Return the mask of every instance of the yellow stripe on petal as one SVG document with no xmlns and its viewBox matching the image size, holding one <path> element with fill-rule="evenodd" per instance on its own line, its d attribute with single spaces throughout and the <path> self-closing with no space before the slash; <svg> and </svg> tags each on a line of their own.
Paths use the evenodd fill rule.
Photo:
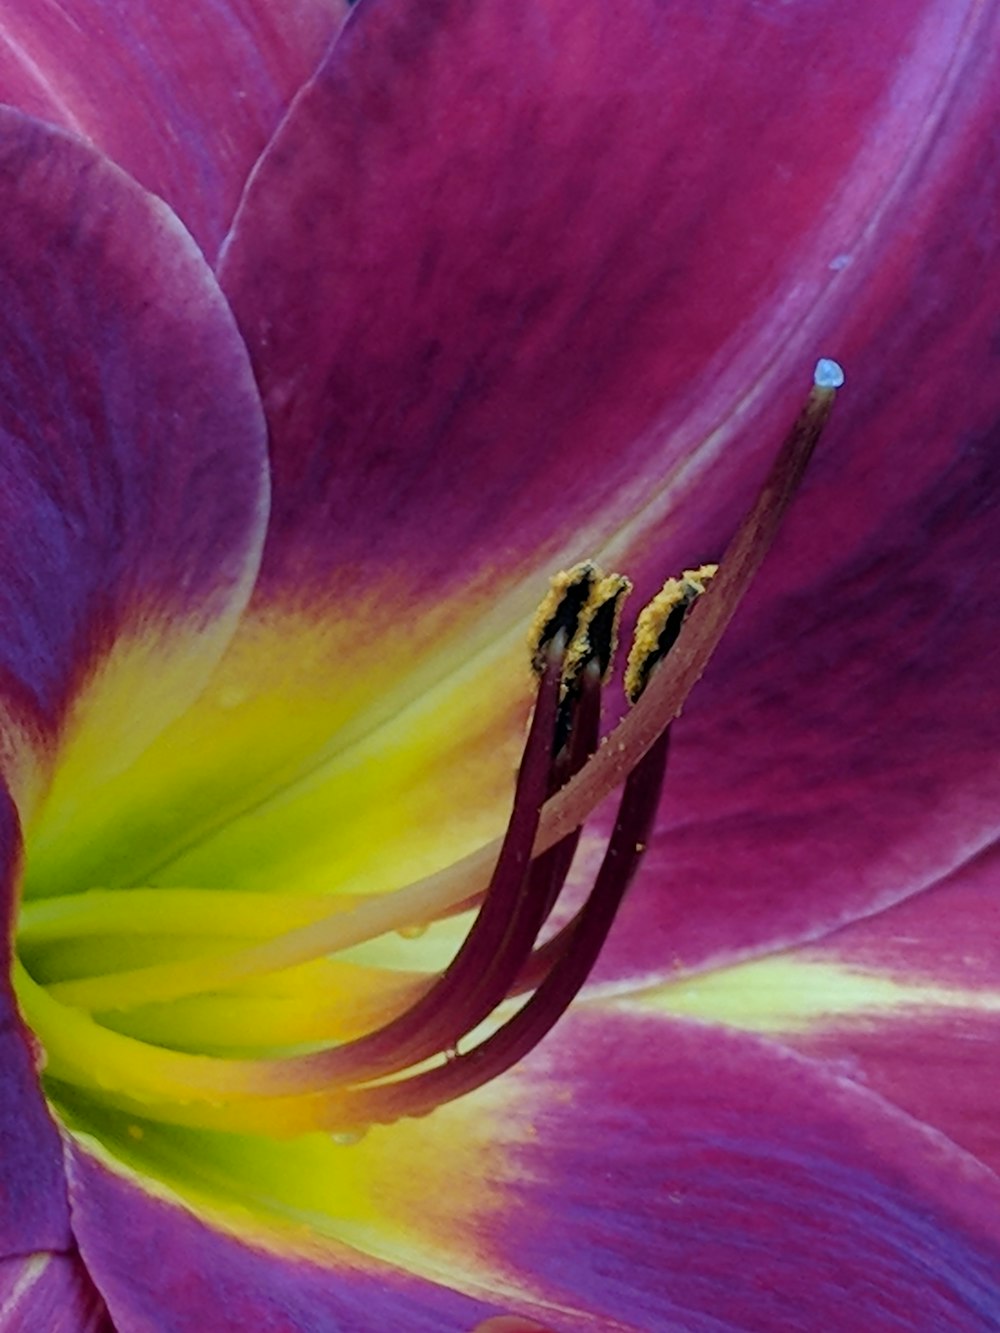
<svg viewBox="0 0 1000 1333">
<path fill-rule="evenodd" d="M 901 981 L 844 964 L 779 954 L 619 997 L 605 997 L 601 1003 L 724 1024 L 742 1030 L 767 1034 L 804 1033 L 847 1020 L 860 1021 L 912 1017 L 915 1011 L 936 1008 L 1000 1010 L 1000 988 L 992 991 Z"/>
<path fill-rule="evenodd" d="M 502 1224 L 511 1203 L 503 1184 L 516 1169 L 517 1154 L 531 1131 L 524 1118 L 510 1116 L 511 1086 L 490 1085 L 461 1102 L 441 1108 L 431 1117 L 372 1128 L 365 1133 L 319 1134 L 280 1140 L 249 1134 L 219 1134 L 160 1123 L 81 1097 L 73 1088 L 54 1086 L 53 1095 L 63 1121 L 87 1149 L 133 1174 L 139 1187 L 154 1194 L 171 1192 L 212 1222 L 270 1250 L 324 1259 L 336 1243 L 346 1243 L 361 1253 L 465 1290 L 477 1277 L 500 1271 L 500 1263 L 490 1250 L 490 1236 L 507 1234 Z"/>
<path fill-rule="evenodd" d="M 407 600 L 395 585 L 370 607 L 354 604 L 344 609 L 247 617 L 231 650 L 196 703 L 137 760 L 96 781 L 89 756 L 97 739 L 89 725 L 30 831 L 25 897 L 73 893 L 85 888 L 169 884 L 295 892 L 374 892 L 403 883 L 449 862 L 499 831 L 518 753 L 519 728 L 509 726 L 513 711 L 526 709 L 527 689 L 519 635 L 496 636 L 493 611 L 469 623 L 476 608 L 456 604 L 422 610 L 416 597 L 400 609 L 406 632 L 391 633 L 385 608 Z M 121 693 L 97 710 L 102 718 L 118 709 L 112 728 L 117 736 L 130 720 Z"/>
<path fill-rule="evenodd" d="M 154 740 L 197 699 L 215 669 L 231 637 L 253 583 L 257 560 L 249 559 L 242 583 L 228 593 L 231 603 L 212 619 L 207 608 L 188 621 L 179 618 L 160 626 L 152 619 L 139 630 L 123 629 L 109 653 L 75 699 L 60 739 L 58 765 L 43 803 L 37 800 L 38 793 L 29 791 L 19 807 L 34 858 L 45 846 L 58 847 L 71 833 L 83 813 L 116 790 L 121 779 Z M 67 888 L 79 885 L 69 866 Z"/>
</svg>

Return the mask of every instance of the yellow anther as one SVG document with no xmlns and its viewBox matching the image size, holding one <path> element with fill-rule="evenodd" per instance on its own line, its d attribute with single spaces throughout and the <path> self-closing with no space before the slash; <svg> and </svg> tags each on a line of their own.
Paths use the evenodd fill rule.
<svg viewBox="0 0 1000 1333">
<path fill-rule="evenodd" d="M 601 578 L 596 582 L 580 617 L 577 631 L 568 647 L 563 677 L 564 694 L 587 666 L 592 664 L 597 667 L 602 680 L 606 679 L 610 672 L 617 646 L 620 621 L 624 603 L 633 586 L 627 576 L 612 574 Z"/>
<path fill-rule="evenodd" d="M 594 589 L 603 579 L 603 573 L 593 561 L 585 561 L 555 575 L 551 581 L 549 590 L 535 614 L 528 635 L 528 644 L 531 654 L 532 669 L 538 676 L 544 673 L 548 648 L 560 632 L 565 634 L 567 644 L 572 643 L 578 631 L 582 617 Z"/>
<path fill-rule="evenodd" d="M 718 569 L 717 564 L 705 564 L 695 569 L 685 570 L 679 578 L 669 579 L 658 594 L 644 608 L 639 615 L 625 673 L 625 691 L 630 702 L 635 704 L 645 688 L 654 667 L 664 657 L 678 637 L 685 617 L 693 604 L 704 591 Z"/>
</svg>

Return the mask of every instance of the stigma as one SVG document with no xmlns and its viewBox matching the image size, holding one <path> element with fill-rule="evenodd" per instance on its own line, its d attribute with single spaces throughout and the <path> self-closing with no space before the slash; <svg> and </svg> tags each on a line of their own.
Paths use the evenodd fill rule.
<svg viewBox="0 0 1000 1333">
<path fill-rule="evenodd" d="M 525 657 L 533 698 L 505 831 L 498 841 L 429 879 L 337 912 L 319 898 L 295 904 L 286 932 L 200 957 L 42 985 L 30 972 L 31 940 L 112 928 L 121 898 L 104 906 L 99 893 L 25 906 L 22 935 L 27 951 L 14 970 L 20 1004 L 44 1051 L 49 1085 L 70 1101 L 81 1094 L 155 1121 L 235 1132 L 289 1135 L 321 1131 L 348 1145 L 373 1126 L 425 1115 L 499 1077 L 540 1044 L 588 982 L 652 838 L 665 785 L 671 727 L 759 567 L 802 478 L 844 376 L 837 363 L 820 360 L 811 390 L 747 516 L 718 560 L 695 564 L 667 580 L 636 618 L 618 695 L 608 708 L 630 579 L 586 559 L 556 574 L 531 623 Z M 464 938 L 447 964 L 436 973 L 412 973 L 363 993 L 348 1015 L 331 1011 L 322 981 L 341 970 L 345 992 L 364 969 L 338 956 L 352 945 L 394 931 L 414 938 L 423 926 L 461 914 L 471 916 Z M 286 1028 L 276 1022 L 267 1053 L 249 1057 L 217 1052 L 203 1035 L 226 1014 L 237 1036 L 246 982 L 293 974 L 308 993 Z M 599 803 L 615 794 L 618 809 L 597 870 L 567 904 L 567 886 L 583 828 Z M 151 915 L 206 909 L 194 890 L 134 890 L 131 902 L 141 912 L 149 894 Z M 226 895 L 243 899 L 249 928 L 253 895 Z"/>
</svg>

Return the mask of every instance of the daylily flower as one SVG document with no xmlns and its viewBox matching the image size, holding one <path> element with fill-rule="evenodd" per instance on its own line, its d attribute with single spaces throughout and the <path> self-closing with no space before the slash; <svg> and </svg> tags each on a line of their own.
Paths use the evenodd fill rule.
<svg viewBox="0 0 1000 1333">
<path fill-rule="evenodd" d="M 266 19 L 268 6 L 214 6 L 200 47 L 162 27 L 169 8 L 150 3 L 141 41 L 98 9 L 60 7 L 75 33 L 101 32 L 100 80 L 48 39 L 49 7 L 13 6 L 0 117 L 0 449 L 4 899 L 16 986 L 3 991 L 0 1313 L 11 1327 L 463 1329 L 508 1310 L 556 1329 L 990 1328 L 1000 1309 L 1000 1203 L 991 1083 L 997 1011 L 995 620 L 998 253 L 994 190 L 1000 8 L 975 2 L 664 5 L 658 0 L 551 0 L 522 13 L 493 0 L 364 0 L 275 127 L 333 28 L 270 24 L 278 78 L 247 84 L 251 128 L 187 69 L 211 70 L 238 13 Z M 339 1090 L 209 1086 L 219 1070 L 326 1049 L 404 1013 L 458 948 L 508 816 L 526 709 L 524 631 L 550 573 L 592 556 L 633 576 L 641 604 L 667 575 L 717 558 L 753 499 L 818 351 L 845 362 L 850 389 L 771 554 L 676 727 L 658 827 L 584 994 L 538 1047 L 494 1080 L 421 1116 L 324 1119 Z M 614 758 L 613 740 L 546 811 L 543 831 L 591 806 Z M 581 836 L 569 892 L 593 884 L 612 818 L 602 805 Z M 676 648 L 698 639 L 720 599 L 713 584 Z"/>
</svg>

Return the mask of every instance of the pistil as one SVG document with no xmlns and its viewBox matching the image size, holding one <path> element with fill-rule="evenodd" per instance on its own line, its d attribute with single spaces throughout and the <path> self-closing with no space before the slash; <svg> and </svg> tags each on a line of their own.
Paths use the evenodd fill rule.
<svg viewBox="0 0 1000 1333">
<path fill-rule="evenodd" d="M 524 1057 L 547 1034 L 588 980 L 653 831 L 666 768 L 670 725 L 705 666 L 773 539 L 827 419 L 842 375 L 834 362 L 819 362 L 814 386 L 756 501 L 718 565 L 703 565 L 670 582 L 641 615 L 625 681 L 631 710 L 599 746 L 603 680 L 611 669 L 627 580 L 588 561 L 558 575 L 534 622 L 530 653 L 539 684 L 506 832 L 499 843 L 434 876 L 377 900 L 359 900 L 340 910 L 319 898 L 297 900 L 292 907 L 293 930 L 221 953 L 40 986 L 20 964 L 14 975 L 25 1014 L 48 1052 L 52 1076 L 135 1112 L 175 1123 L 292 1134 L 314 1128 L 340 1133 L 427 1112 L 484 1084 Z M 169 1033 L 170 1002 L 194 1004 L 187 1023 L 195 1027 L 199 995 L 207 1006 L 238 994 L 248 981 L 302 966 L 336 966 L 336 952 L 394 929 L 439 920 L 470 904 L 479 909 L 463 943 L 440 976 L 401 980 L 386 1005 L 372 1004 L 368 1029 L 318 1050 L 296 1051 L 293 1037 L 270 1058 L 244 1059 L 188 1053 L 117 1032 L 90 1016 L 157 1005 L 162 1031 Z M 620 787 L 622 793 L 614 827 L 593 886 L 569 920 L 540 944 L 547 921 L 564 889 L 585 820 L 604 798 Z M 26 918 L 24 940 L 58 938 L 60 929 L 96 934 L 111 925 L 115 904 L 98 895 L 90 901 L 47 902 Z M 165 891 L 159 905 L 196 905 L 207 939 L 216 921 L 211 905 L 195 891 Z M 494 1029 L 461 1054 L 457 1048 L 488 1022 Z M 155 913 L 151 889 L 136 902 Z"/>
</svg>

